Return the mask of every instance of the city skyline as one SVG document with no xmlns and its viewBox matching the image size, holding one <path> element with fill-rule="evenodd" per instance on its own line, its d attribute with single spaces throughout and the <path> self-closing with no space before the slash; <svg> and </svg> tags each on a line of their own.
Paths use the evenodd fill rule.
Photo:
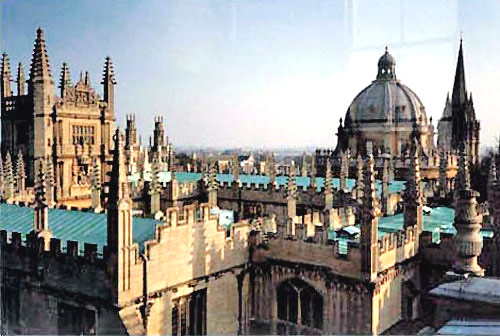
<svg viewBox="0 0 500 336">
<path fill-rule="evenodd" d="M 495 113 L 500 107 L 493 97 L 500 80 L 491 70 L 495 62 L 482 62 L 483 54 L 496 51 L 495 43 L 487 43 L 495 37 L 484 32 L 484 25 L 495 25 L 492 19 L 500 6 L 490 2 L 474 7 L 474 12 L 467 11 L 469 4 L 463 1 L 417 2 L 390 1 L 376 7 L 364 1 L 264 2 L 249 1 L 185 2 L 180 1 L 137 3 L 99 4 L 97 12 L 96 2 L 90 1 L 73 5 L 60 1 L 42 6 L 33 1 L 22 2 L 4 1 L 2 5 L 2 52 L 8 52 L 13 69 L 19 60 L 28 69 L 30 61 L 35 29 L 40 25 L 45 31 L 53 78 L 57 83 L 62 62 L 68 62 L 75 83 L 80 71 L 89 71 L 92 83 L 99 83 L 105 55 L 113 58 L 117 74 L 116 101 L 117 122 L 123 128 L 126 114 L 135 113 L 140 134 L 145 145 L 153 127 L 152 117 L 162 114 L 166 117 L 167 134 L 175 144 L 181 147 L 315 147 L 335 147 L 334 134 L 352 99 L 375 78 L 377 61 L 386 44 L 396 59 L 397 78 L 417 92 L 436 127 L 443 110 L 446 94 L 451 91 L 461 30 L 464 39 L 465 69 L 469 92 L 473 93 L 478 119 L 483 120 L 482 145 L 493 145 L 497 136 L 493 127 L 497 121 Z M 377 21 L 382 15 L 385 19 L 383 23 Z"/>
</svg>

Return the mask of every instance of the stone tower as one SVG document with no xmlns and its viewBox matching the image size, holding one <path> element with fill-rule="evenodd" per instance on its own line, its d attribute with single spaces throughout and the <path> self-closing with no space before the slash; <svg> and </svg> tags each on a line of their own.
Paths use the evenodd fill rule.
<svg viewBox="0 0 500 336">
<path fill-rule="evenodd" d="M 53 127 L 52 126 L 52 109 L 54 102 L 54 82 L 52 76 L 46 48 L 44 34 L 42 30 L 38 27 L 33 54 L 30 72 L 30 76 L 28 82 L 28 93 L 33 98 L 34 133 L 33 146 L 30 146 L 30 150 L 33 150 L 33 156 L 35 160 L 40 158 L 44 159 L 48 156 L 52 156 Z"/>
<path fill-rule="evenodd" d="M 130 280 L 130 270 L 132 263 L 134 263 L 133 257 L 135 253 L 132 242 L 133 233 L 132 216 L 132 199 L 130 198 L 125 163 L 122 134 L 118 128 L 114 136 L 114 149 L 112 165 L 112 169 L 110 173 L 109 188 L 107 206 L 107 252 L 109 256 L 108 260 L 113 282 L 113 297 L 116 304 L 121 304 L 124 299 L 123 293 L 128 291 L 131 285 Z"/>
</svg>

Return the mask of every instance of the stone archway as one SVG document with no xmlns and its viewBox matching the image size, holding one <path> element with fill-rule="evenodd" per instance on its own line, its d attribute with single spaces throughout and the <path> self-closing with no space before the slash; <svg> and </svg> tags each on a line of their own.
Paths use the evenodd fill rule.
<svg viewBox="0 0 500 336">
<path fill-rule="evenodd" d="M 284 281 L 277 287 L 277 312 L 279 324 L 278 330 L 279 334 L 291 334 L 299 332 L 304 329 L 311 328 L 321 330 L 323 326 L 323 297 L 315 288 L 299 278 L 293 278 Z"/>
</svg>

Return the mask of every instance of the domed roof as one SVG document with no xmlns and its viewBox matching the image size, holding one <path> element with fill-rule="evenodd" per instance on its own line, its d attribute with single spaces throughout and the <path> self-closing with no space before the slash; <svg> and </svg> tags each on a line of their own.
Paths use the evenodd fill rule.
<svg viewBox="0 0 500 336">
<path fill-rule="evenodd" d="M 427 125 L 427 119 L 425 109 L 419 97 L 409 88 L 398 81 L 395 75 L 395 59 L 386 49 L 385 54 L 378 60 L 378 70 L 377 79 L 373 82 L 356 96 L 349 107 L 346 115 L 345 126 L 349 127 L 353 124 L 372 123 L 396 123 L 409 122 L 423 125 Z"/>
</svg>

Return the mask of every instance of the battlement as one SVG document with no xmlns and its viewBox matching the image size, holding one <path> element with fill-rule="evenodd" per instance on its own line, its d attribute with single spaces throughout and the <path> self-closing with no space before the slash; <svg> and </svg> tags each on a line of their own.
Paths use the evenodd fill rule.
<svg viewBox="0 0 500 336">
<path fill-rule="evenodd" d="M 154 122 L 157 123 L 163 123 L 164 121 L 164 117 L 162 116 L 157 116 L 154 118 Z"/>
<path fill-rule="evenodd" d="M 49 244 L 50 248 L 46 252 L 44 249 L 45 245 L 45 239 L 42 237 L 35 237 L 32 233 L 28 234 L 24 240 L 22 238 L 22 234 L 18 232 L 11 232 L 9 237 L 7 230 L 0 230 L 0 243 L 5 250 L 11 253 L 17 251 L 21 253 L 31 252 L 39 254 L 46 254 L 54 257 L 63 258 L 67 257 L 76 258 L 78 261 L 93 264 L 99 264 L 101 259 L 103 262 L 107 258 L 106 247 L 105 245 L 103 254 L 98 253 L 98 244 L 84 243 L 82 251 L 79 242 L 70 240 L 66 241 L 66 246 L 62 246 L 62 240 L 55 238 L 51 238 Z"/>
<path fill-rule="evenodd" d="M 343 242 L 346 246 L 340 246 L 342 242 L 336 241 L 329 241 L 326 239 L 319 239 L 320 235 L 326 233 L 321 229 L 315 229 L 315 236 L 300 239 L 297 235 L 272 235 L 266 244 L 265 257 L 269 259 L 285 260 L 290 262 L 303 263 L 320 266 L 328 267 L 336 274 L 352 278 L 361 279 L 361 254 L 358 242 Z M 305 225 L 296 223 L 296 230 L 303 230 Z"/>
<path fill-rule="evenodd" d="M 7 277 L 11 274 L 26 274 L 40 282 L 42 286 L 62 288 L 70 295 L 83 295 L 87 297 L 92 297 L 108 301 L 110 300 L 112 284 L 107 269 L 108 260 L 105 251 L 103 259 L 98 253 L 97 245 L 85 243 L 83 247 L 83 254 L 78 241 L 67 241 L 66 246 L 62 246 L 61 240 L 54 238 L 50 240 L 50 248 L 44 251 L 45 239 L 29 233 L 23 241 L 22 234 L 18 232 L 12 232 L 9 237 L 8 232 L 3 229 L 0 233 L 0 246 L 3 262 L 0 266 Z"/>
<path fill-rule="evenodd" d="M 400 231 L 396 233 L 391 233 L 383 235 L 379 242 L 379 272 L 389 268 L 399 263 L 416 255 L 418 251 L 418 238 L 417 225 L 412 227 L 407 227 L 405 231 Z"/>
</svg>

